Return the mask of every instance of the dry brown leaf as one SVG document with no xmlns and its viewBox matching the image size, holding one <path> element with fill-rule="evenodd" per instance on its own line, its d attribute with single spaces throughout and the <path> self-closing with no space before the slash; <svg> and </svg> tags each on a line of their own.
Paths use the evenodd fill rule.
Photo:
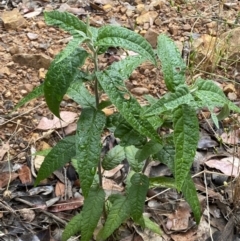
<svg viewBox="0 0 240 241">
<path fill-rule="evenodd" d="M 18 172 L 19 176 L 20 181 L 21 179 L 22 184 L 27 184 L 32 183 L 32 178 L 31 171 L 27 165 L 23 165 L 19 170 Z"/>
<path fill-rule="evenodd" d="M 238 138 L 236 132 L 237 131 L 231 131 L 228 133 L 223 133 L 221 136 L 222 141 L 227 144 L 232 145 L 236 145 L 238 142 Z"/>
<path fill-rule="evenodd" d="M 75 209 L 81 207 L 83 205 L 84 199 L 83 197 L 79 197 L 77 198 L 73 198 L 65 201 L 61 201 L 54 205 L 48 208 L 49 211 L 52 212 L 60 212 L 62 211 Z"/>
<path fill-rule="evenodd" d="M 110 179 L 104 178 L 103 179 L 103 189 L 106 190 L 117 191 L 121 192 L 125 189 L 124 188 L 120 186 L 114 181 Z"/>
<path fill-rule="evenodd" d="M 121 168 L 125 165 L 121 164 L 120 164 L 111 170 L 106 171 L 105 169 L 103 176 L 104 174 L 104 176 L 109 178 L 110 177 L 114 177 L 114 176 L 117 172 L 121 170 Z"/>
<path fill-rule="evenodd" d="M 25 18 L 32 18 L 37 16 L 41 14 L 43 10 L 43 9 L 41 6 L 40 8 L 36 8 L 33 12 L 29 12 L 25 14 L 24 15 Z"/>
<path fill-rule="evenodd" d="M 197 231 L 194 229 L 190 229 L 192 230 L 188 230 L 187 232 L 175 234 L 171 234 L 171 238 L 175 241 L 195 241 L 196 239 L 196 235 Z"/>
<path fill-rule="evenodd" d="M 23 208 L 24 209 L 20 209 L 19 212 L 21 216 L 22 216 L 25 221 L 32 222 L 34 220 L 35 216 L 35 212 L 31 209 Z"/>
<path fill-rule="evenodd" d="M 39 170 L 45 158 L 46 157 L 37 155 L 34 159 L 34 166 L 37 171 Z"/>
<path fill-rule="evenodd" d="M 54 117 L 52 120 L 45 117 L 42 118 L 39 123 L 37 127 L 37 129 L 44 130 L 57 129 L 68 126 L 69 124 L 74 122 L 77 116 L 77 113 L 67 111 L 63 111 L 59 113 L 62 120 L 55 116 Z"/>
<path fill-rule="evenodd" d="M 11 182 L 17 178 L 18 176 L 18 174 L 16 173 L 2 172 L 0 175 L 0 188 L 3 188 L 8 184 L 9 180 L 10 179 L 11 179 L 10 182 Z"/>
<path fill-rule="evenodd" d="M 180 231 L 187 230 L 189 225 L 189 217 L 191 216 L 190 211 L 191 213 L 191 210 L 189 206 L 186 202 L 181 202 L 178 207 L 176 211 L 173 213 L 169 214 L 168 219 L 166 224 L 166 228 L 169 230 L 176 231 Z"/>
<path fill-rule="evenodd" d="M 55 195 L 58 196 L 62 196 L 63 197 L 65 193 L 65 184 L 63 184 L 63 183 L 58 181 L 56 184 L 55 189 Z"/>
<path fill-rule="evenodd" d="M 8 142 L 6 143 L 4 143 L 0 148 L 0 162 L 8 151 L 9 151 L 10 147 Z"/>
<path fill-rule="evenodd" d="M 234 177 L 238 176 L 239 172 L 238 169 L 239 163 L 240 165 L 240 161 L 238 158 L 234 157 L 228 157 L 220 160 L 216 159 L 212 159 L 204 163 L 209 167 L 212 168 L 214 168 L 221 171 L 223 173 L 228 176 L 234 176 Z"/>
<path fill-rule="evenodd" d="M 76 123 L 73 123 L 69 124 L 66 128 L 65 126 L 64 131 L 66 135 L 70 135 L 74 133 L 75 132 L 77 128 L 77 124 Z"/>
</svg>

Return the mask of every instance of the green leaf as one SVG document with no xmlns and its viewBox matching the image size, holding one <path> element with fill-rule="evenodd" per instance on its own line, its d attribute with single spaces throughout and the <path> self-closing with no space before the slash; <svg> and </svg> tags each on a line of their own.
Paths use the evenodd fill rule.
<svg viewBox="0 0 240 241">
<path fill-rule="evenodd" d="M 76 48 L 74 52 L 66 58 L 61 61 L 62 62 L 57 63 L 59 57 L 56 57 L 54 61 L 51 64 L 45 78 L 44 87 L 44 92 L 46 101 L 49 108 L 53 113 L 55 115 L 60 118 L 59 111 L 59 107 L 63 97 L 69 87 L 71 83 L 74 79 L 75 75 L 78 74 L 78 67 L 83 65 L 88 54 L 84 49 Z"/>
<path fill-rule="evenodd" d="M 188 174 L 182 186 L 182 192 L 186 200 L 189 204 L 194 214 L 195 220 L 196 218 L 197 223 L 199 223 L 201 215 L 201 209 L 197 194 L 196 189 L 192 180 L 191 176 Z M 169 168 L 173 173 L 174 176 L 175 172 L 174 163 L 175 147 L 172 145 L 165 145 L 155 156 L 155 158 L 169 167 Z M 150 182 L 151 184 L 151 180 L 150 178 Z"/>
<path fill-rule="evenodd" d="M 74 235 L 79 232 L 80 232 L 80 230 L 82 222 L 82 213 L 75 215 L 68 223 L 66 226 L 64 231 L 62 235 L 62 241 L 66 241 Z"/>
<path fill-rule="evenodd" d="M 126 158 L 129 163 L 129 164 L 133 171 L 138 172 L 142 171 L 143 165 L 145 163 L 140 162 L 139 163 L 137 159 L 136 158 L 136 153 L 137 153 L 139 149 L 138 150 L 135 146 L 131 145 L 133 146 L 128 146 L 124 148 Z"/>
<path fill-rule="evenodd" d="M 80 44 L 85 40 L 86 40 L 86 37 L 80 36 L 78 36 L 76 37 L 71 40 L 70 41 L 67 45 L 60 53 L 60 55 L 56 62 L 57 63 L 61 62 L 62 60 L 71 55 Z"/>
<path fill-rule="evenodd" d="M 103 168 L 106 170 L 110 170 L 112 169 L 122 162 L 125 158 L 125 154 L 124 147 L 123 147 L 119 145 L 116 146 L 110 150 L 104 158 L 102 164 Z"/>
<path fill-rule="evenodd" d="M 101 149 L 101 136 L 106 120 L 104 113 L 93 108 L 86 108 L 83 109 L 77 125 L 76 140 L 76 155 L 74 161 L 73 159 L 73 164 L 77 171 L 80 177 L 82 191 L 85 198 L 88 196 L 88 193 L 93 182 L 95 173 L 96 172 L 96 168 L 100 159 Z"/>
<path fill-rule="evenodd" d="M 174 179 L 172 178 L 160 176 L 158 177 L 150 177 L 149 180 L 150 185 L 149 183 L 150 188 L 162 187 L 163 188 L 172 188 L 176 189 L 176 183 Z"/>
<path fill-rule="evenodd" d="M 218 121 L 220 121 L 224 119 L 230 115 L 230 111 L 228 106 L 229 105 L 225 104 L 218 115 L 217 116 Z"/>
<path fill-rule="evenodd" d="M 125 192 L 127 196 L 129 195 L 129 191 L 131 187 L 132 183 L 131 185 L 131 180 L 132 176 L 136 173 L 134 171 L 130 169 L 130 173 L 129 171 L 126 178 L 126 185 Z"/>
<path fill-rule="evenodd" d="M 177 86 L 174 93 L 169 93 L 164 96 L 160 99 L 154 104 L 147 109 L 143 114 L 144 116 L 159 115 L 164 112 L 167 111 L 173 110 L 179 106 L 185 104 L 189 104 L 193 105 L 194 101 L 194 99 L 189 91 L 187 86 L 183 85 L 182 85 L 178 87 Z"/>
<path fill-rule="evenodd" d="M 173 175 L 175 175 L 174 161 L 175 151 L 175 147 L 172 145 L 163 145 L 163 147 L 158 153 L 154 155 L 154 159 L 156 159 L 160 161 L 162 163 L 168 166 L 171 171 L 172 171 Z"/>
<path fill-rule="evenodd" d="M 31 156 L 38 156 L 36 155 L 41 156 L 45 156 L 45 157 L 49 154 L 52 149 L 53 148 L 48 148 L 50 149 L 41 150 L 43 151 L 38 151 Z"/>
<path fill-rule="evenodd" d="M 145 144 L 143 148 L 139 150 L 136 154 L 136 160 L 137 158 L 138 162 L 141 162 L 145 160 L 151 155 L 155 154 L 156 153 L 162 149 L 162 145 L 160 145 L 160 144 L 150 140 L 150 141 Z"/>
<path fill-rule="evenodd" d="M 97 78 L 105 92 L 106 92 L 112 102 L 118 109 L 121 114 L 128 123 L 137 131 L 141 134 L 146 136 L 156 141 L 157 142 L 162 143 L 158 135 L 150 123 L 145 119 L 140 118 L 140 114 L 142 110 L 140 105 L 138 102 L 131 94 L 124 85 L 123 81 L 129 73 L 131 73 L 135 66 L 138 66 L 138 63 L 140 63 L 141 57 L 137 56 L 133 57 L 129 57 L 121 61 L 117 62 L 113 64 L 106 70 L 102 72 L 97 72 L 96 74 Z"/>
<path fill-rule="evenodd" d="M 186 200 L 190 206 L 192 210 L 197 223 L 198 224 L 199 224 L 201 217 L 201 208 L 198 197 L 196 189 L 193 181 L 189 173 L 183 184 L 182 188 L 182 192 Z"/>
<path fill-rule="evenodd" d="M 162 34 L 158 37 L 158 41 L 157 52 L 158 56 L 161 61 L 161 65 L 163 73 L 165 83 L 168 89 L 172 92 L 174 92 L 177 86 L 181 85 L 185 83 L 185 73 L 186 65 L 182 58 L 179 50 L 175 44 L 170 38 L 163 34 Z"/>
<path fill-rule="evenodd" d="M 112 105 L 112 102 L 109 100 L 105 100 L 107 101 L 101 101 L 98 106 L 98 109 L 101 110 Z"/>
<path fill-rule="evenodd" d="M 162 232 L 158 224 L 157 224 L 150 220 L 147 216 L 143 215 L 140 220 L 137 221 L 138 224 L 142 226 L 142 228 L 147 228 L 153 232 L 160 235 L 162 234 Z"/>
<path fill-rule="evenodd" d="M 126 121 L 123 121 L 122 123 L 117 126 L 114 132 L 114 136 L 120 139 L 120 143 L 122 146 L 126 146 L 133 145 L 137 147 L 142 147 L 147 141 L 147 140 L 146 136 L 140 134 L 135 130 L 128 124 L 127 125 Z"/>
<path fill-rule="evenodd" d="M 198 120 L 196 115 L 196 111 L 191 107 L 187 105 L 183 105 L 179 107 L 174 111 L 173 119 L 174 127 L 174 142 L 176 150 L 175 159 L 175 174 L 176 184 L 179 191 L 180 191 L 184 181 L 188 174 L 196 153 L 196 148 L 198 143 L 199 137 L 199 131 Z"/>
<path fill-rule="evenodd" d="M 39 184 L 40 181 L 46 178 L 50 175 L 56 170 L 62 167 L 68 162 L 69 162 L 71 158 L 75 156 L 76 152 L 75 147 L 75 136 L 68 136 L 61 140 L 56 144 L 45 158 L 39 170 L 36 181 L 35 182 L 35 186 Z"/>
<path fill-rule="evenodd" d="M 105 240 L 130 216 L 130 208 L 128 200 L 124 197 L 122 195 L 121 199 L 120 197 L 114 201 L 111 207 L 105 223 L 103 228 L 100 231 L 97 236 L 97 240 L 100 241 Z"/>
<path fill-rule="evenodd" d="M 44 84 L 42 84 L 36 87 L 26 96 L 19 101 L 17 105 L 16 105 L 12 111 L 14 111 L 25 104 L 34 99 L 40 97 L 44 95 Z"/>
<path fill-rule="evenodd" d="M 82 211 L 81 230 L 81 241 L 89 241 L 91 238 L 101 216 L 105 199 L 105 193 L 103 189 L 99 187 L 95 188 L 90 189 L 88 197 L 85 199 L 84 204 Z"/>
<path fill-rule="evenodd" d="M 86 24 L 80 20 L 79 19 L 79 18 L 65 11 L 63 12 L 56 11 L 53 11 L 49 12 L 44 12 L 44 16 L 45 20 L 48 25 L 56 25 L 63 29 L 64 30 L 70 32 L 71 34 L 75 34 L 79 32 L 80 31 L 86 33 L 87 29 Z"/>
<path fill-rule="evenodd" d="M 81 80 L 74 80 L 70 85 L 70 86 L 67 91 L 67 95 L 73 100 L 77 103 L 83 108 L 88 107 L 95 107 L 95 97 L 89 93 L 84 84 Z"/>
<path fill-rule="evenodd" d="M 97 42 L 97 46 L 109 46 L 118 47 L 118 46 L 126 49 L 131 50 L 145 57 L 151 61 L 154 65 L 156 65 L 156 61 L 154 52 L 149 42 L 140 35 L 132 31 L 122 27 L 112 26 L 113 25 L 108 25 L 100 28 L 98 34 Z"/>
<path fill-rule="evenodd" d="M 131 217 L 132 217 L 134 221 L 136 221 L 140 219 L 142 215 L 144 207 L 146 195 L 149 187 L 149 184 L 148 177 L 143 174 L 139 173 L 136 173 L 132 176 L 131 181 L 131 186 L 129 189 L 129 193 L 127 197 L 129 201 L 130 205 L 131 213 Z"/>
<path fill-rule="evenodd" d="M 240 108 L 238 107 L 230 101 L 227 98 L 223 92 L 213 81 L 209 80 L 198 79 L 196 82 L 195 86 L 197 87 L 197 90 L 194 92 L 193 93 L 196 97 L 202 101 L 203 106 L 210 107 L 222 107 L 226 104 L 227 104 L 230 110 L 240 113 Z"/>
</svg>

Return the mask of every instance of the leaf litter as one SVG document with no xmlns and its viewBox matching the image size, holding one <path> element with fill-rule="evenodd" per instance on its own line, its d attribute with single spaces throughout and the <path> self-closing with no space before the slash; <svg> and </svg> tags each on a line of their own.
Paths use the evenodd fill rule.
<svg viewBox="0 0 240 241">
<path fill-rule="evenodd" d="M 35 192 L 33 188 L 34 177 L 31 172 L 31 167 L 28 163 L 30 155 L 28 147 L 32 142 L 31 138 L 37 136 L 34 143 L 38 151 L 43 150 L 40 146 L 42 139 L 52 146 L 65 134 L 74 133 L 76 129 L 75 120 L 79 106 L 70 100 L 64 100 L 61 104 L 63 121 L 56 118 L 51 118 L 46 108 L 34 108 L 42 103 L 40 99 L 23 107 L 21 111 L 3 118 L 7 123 L 1 121 L 0 172 L 0 185 L 1 191 L 0 206 L 1 210 L 0 222 L 5 229 L 0 229 L 1 239 L 6 240 L 15 240 L 17 236 L 26 241 L 38 239 L 48 241 L 52 235 L 55 240 L 59 240 L 65 223 L 73 216 L 73 212 L 80 212 L 83 203 L 83 199 L 79 190 L 81 183 L 74 171 L 60 170 L 61 175 L 56 173 L 40 184 L 44 187 L 48 187 L 55 192 Z M 199 226 L 194 226 L 191 210 L 185 207 L 186 203 L 181 200 L 181 195 L 174 191 L 156 187 L 149 191 L 146 204 L 147 213 L 160 225 L 164 233 L 161 237 L 155 237 L 150 233 L 135 226 L 136 234 L 126 232 L 126 227 L 118 231 L 122 240 L 129 238 L 136 240 L 209 240 L 211 225 L 213 237 L 227 237 L 225 240 L 230 240 L 226 235 L 226 224 L 234 223 L 239 234 L 239 204 L 240 194 L 238 153 L 222 158 L 221 144 L 214 136 L 215 126 L 210 124 L 211 131 L 199 143 L 199 150 L 202 154 L 201 160 L 197 161 L 197 173 L 192 172 L 204 213 Z M 105 24 L 107 20 L 132 28 L 136 16 L 138 21 L 137 30 L 154 44 L 154 31 L 170 33 L 180 45 L 190 33 L 189 26 L 195 28 L 192 33 L 194 37 L 204 48 L 199 47 L 199 51 L 195 59 L 200 69 L 205 70 L 214 65 L 215 55 L 206 53 L 203 49 L 211 49 L 213 44 L 212 36 L 216 30 L 216 22 L 210 20 L 214 11 L 218 14 L 218 8 L 212 7 L 208 1 L 185 3 L 180 1 L 178 6 L 171 6 L 168 1 L 158 0 L 142 3 L 135 1 L 128 3 L 116 1 L 98 1 L 84 4 L 77 1 L 67 1 L 68 6 L 65 10 L 82 17 L 89 11 L 91 24 L 97 26 Z M 60 3 L 42 3 L 41 8 L 37 5 L 19 7 L 17 1 L 12 0 L 5 3 L 0 3 L 1 8 L 10 13 L 12 7 L 18 7 L 26 11 L 21 13 L 27 19 L 28 27 L 26 33 L 33 32 L 38 35 L 37 39 L 31 41 L 25 38 L 25 33 L 22 29 L 15 30 L 20 34 L 18 38 L 11 35 L 11 31 L 0 26 L 3 31 L 0 35 L 3 44 L 0 45 L 0 59 L 3 64 L 0 68 L 0 77 L 5 80 L 0 83 L 2 92 L 1 99 L 1 113 L 7 114 L 14 104 L 33 87 L 39 85 L 39 72 L 30 66 L 25 68 L 17 63 L 11 63 L 11 56 L 22 51 L 32 54 L 42 52 L 53 58 L 63 47 L 61 41 L 69 37 L 64 33 L 44 24 L 42 16 L 42 10 L 65 7 Z M 153 95 L 163 95 L 166 91 L 165 86 L 156 77 L 154 68 L 149 64 L 143 64 L 127 81 L 129 90 L 140 88 L 145 88 Z M 124 188 L 124 177 L 129 170 L 124 162 L 117 169 L 105 171 L 104 185 L 105 189 L 111 192 L 122 192 Z M 230 147 L 239 145 L 239 136 L 235 130 L 226 131 L 220 128 L 222 132 L 221 138 L 224 145 Z M 231 27 L 237 19 L 235 5 L 225 5 L 222 14 L 228 16 L 227 22 Z M 227 95 L 234 93 L 239 97 L 239 87 L 226 84 L 221 78 L 214 80 L 220 85 Z M 150 168 L 149 175 L 160 176 L 168 176 L 172 173 L 162 164 L 157 168 Z M 182 15 L 190 13 L 195 14 L 194 9 L 199 9 L 203 16 L 196 25 Z M 214 175 L 224 175 L 226 181 L 216 185 Z M 232 74 L 235 70 L 234 78 L 240 76 L 233 66 L 226 78 L 233 79 Z M 108 59 L 109 63 L 125 55 L 117 51 L 112 59 Z M 239 129 L 235 121 L 230 120 L 226 126 Z M 146 104 L 144 99 L 140 93 L 137 97 L 141 104 Z M 15 162 L 21 165 L 17 172 L 12 168 Z M 203 172 L 207 174 L 208 184 L 204 183 Z M 16 127 L 19 131 L 8 142 Z M 21 125 L 17 127 L 16 118 L 21 120 Z M 219 63 L 222 69 L 226 69 L 223 61 Z M 213 153 L 216 157 L 208 159 L 207 156 Z M 219 76 L 226 74 L 217 69 Z M 222 225 L 217 226 L 215 222 L 219 222 L 224 221 Z M 20 210 L 19 215 L 15 218 L 16 210 Z M 177 7 L 181 8 L 183 13 L 176 11 Z M 28 78 L 29 84 L 21 80 Z M 102 66 L 107 64 L 103 57 Z M 36 159 L 34 169 L 38 169 Z M 227 30 L 220 25 L 222 32 Z M 51 130 L 47 135 L 42 132 Z M 61 228 L 55 228 L 55 222 Z M 100 15 L 104 12 L 106 19 Z M 147 15 L 150 10 L 153 16 Z M 45 205 L 47 201 L 51 201 L 49 205 Z M 233 212 L 229 211 L 233 204 Z M 10 159 L 6 156 L 9 151 Z M 227 220 L 227 216 L 234 217 Z M 17 77 L 20 82 L 14 81 Z M 229 55 L 231 60 L 231 53 L 227 51 Z M 66 132 L 62 133 L 62 127 Z M 210 21 L 205 24 L 204 20 Z M 155 18 L 156 13 L 160 14 Z M 30 229 L 33 233 L 29 234 Z"/>
</svg>

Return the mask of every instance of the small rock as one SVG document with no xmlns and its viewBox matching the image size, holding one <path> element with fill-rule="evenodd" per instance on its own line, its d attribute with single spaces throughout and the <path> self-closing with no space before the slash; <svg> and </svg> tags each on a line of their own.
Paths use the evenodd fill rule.
<svg viewBox="0 0 240 241">
<path fill-rule="evenodd" d="M 232 92 L 236 92 L 235 86 L 231 83 L 230 83 L 226 85 L 223 90 L 225 94 L 231 93 Z"/>
<path fill-rule="evenodd" d="M 158 19 L 155 19 L 154 23 L 158 26 L 159 26 L 163 23 L 162 22 L 160 18 L 156 18 Z"/>
<path fill-rule="evenodd" d="M 176 36 L 178 33 L 179 27 L 176 25 L 170 25 L 169 27 L 169 31 L 172 35 Z"/>
<path fill-rule="evenodd" d="M 8 98 L 12 96 L 12 93 L 8 90 L 4 95 L 5 98 Z"/>
<path fill-rule="evenodd" d="M 190 31 L 191 29 L 191 25 L 189 24 L 184 24 L 183 26 L 183 30 L 186 31 Z"/>
<path fill-rule="evenodd" d="M 44 28 L 45 26 L 46 28 L 46 24 L 42 21 L 38 21 L 37 23 L 37 27 L 40 29 Z"/>
<path fill-rule="evenodd" d="M 22 149 L 26 148 L 26 145 L 25 144 L 21 142 L 19 145 Z"/>
<path fill-rule="evenodd" d="M 5 29 L 11 29 L 15 30 L 19 28 L 20 27 L 25 27 L 27 22 L 26 21 L 22 15 L 19 12 L 17 8 L 15 8 L 11 11 L 6 11 L 1 14 L 1 16 L 0 16 L 3 22 Z"/>
<path fill-rule="evenodd" d="M 120 12 L 121 14 L 125 14 L 127 10 L 127 8 L 125 7 L 121 7 Z"/>
<path fill-rule="evenodd" d="M 0 70 L 0 74 L 4 74 L 8 76 L 10 75 L 10 71 L 8 67 L 1 67 Z"/>
<path fill-rule="evenodd" d="M 143 28 L 144 30 L 148 30 L 150 26 L 150 23 L 147 22 L 143 24 Z"/>
<path fill-rule="evenodd" d="M 150 7 L 151 8 L 153 8 L 157 10 L 161 9 L 166 2 L 165 0 L 153 0 L 152 2 L 151 0 Z"/>
<path fill-rule="evenodd" d="M 145 5 L 143 4 L 138 4 L 136 7 L 136 12 L 140 14 L 144 13 L 142 12 L 145 11 Z"/>
<path fill-rule="evenodd" d="M 20 52 L 19 49 L 18 45 L 12 45 L 14 46 L 9 47 L 8 51 L 9 51 L 11 55 L 18 54 Z"/>
<path fill-rule="evenodd" d="M 12 61 L 8 63 L 7 64 L 6 66 L 10 67 L 14 66 L 14 62 Z"/>
<path fill-rule="evenodd" d="M 27 37 L 31 40 L 35 40 L 38 39 L 38 34 L 32 33 L 27 33 Z"/>
<path fill-rule="evenodd" d="M 38 75 L 39 79 L 45 79 L 45 77 L 47 72 L 48 71 L 43 68 L 40 68 L 38 72 Z"/>
<path fill-rule="evenodd" d="M 24 88 L 27 92 L 31 92 L 33 90 L 34 86 L 31 84 L 24 84 L 23 86 L 23 90 Z"/>
<path fill-rule="evenodd" d="M 150 21 L 155 22 L 153 21 L 157 18 L 158 14 L 156 11 L 150 11 L 148 12 L 147 12 L 143 14 L 136 18 L 136 23 L 140 25 L 144 24 L 146 22 L 152 22 Z"/>
<path fill-rule="evenodd" d="M 28 67 L 31 67 L 37 69 L 43 68 L 48 69 L 52 60 L 50 57 L 44 54 L 17 54 L 13 55 L 13 61 L 20 64 L 20 65 L 24 65 Z"/>
<path fill-rule="evenodd" d="M 142 95 L 150 93 L 148 92 L 150 91 L 146 88 L 142 87 L 138 87 L 131 89 L 131 92 L 136 95 Z"/>
<path fill-rule="evenodd" d="M 237 96 L 235 92 L 229 92 L 231 93 L 227 93 L 229 94 L 227 95 L 229 99 L 229 100 L 233 101 L 237 99 Z"/>
<path fill-rule="evenodd" d="M 102 7 L 105 12 L 111 11 L 110 10 L 114 7 L 110 4 L 107 4 Z"/>
<path fill-rule="evenodd" d="M 126 16 L 131 17 L 133 17 L 134 13 L 132 10 L 127 10 L 126 15 Z"/>
<path fill-rule="evenodd" d="M 25 90 L 20 90 L 20 92 L 23 96 L 27 94 L 28 92 Z"/>
<path fill-rule="evenodd" d="M 154 49 L 157 45 L 157 39 L 159 35 L 159 32 L 151 28 L 149 28 L 144 37 L 151 45 Z"/>
</svg>

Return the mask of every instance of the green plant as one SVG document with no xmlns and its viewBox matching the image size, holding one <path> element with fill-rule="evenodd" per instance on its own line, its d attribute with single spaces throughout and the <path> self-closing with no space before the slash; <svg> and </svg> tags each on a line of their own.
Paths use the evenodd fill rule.
<svg viewBox="0 0 240 241">
<path fill-rule="evenodd" d="M 54 115 L 60 117 L 59 112 L 60 102 L 66 93 L 82 107 L 81 114 L 78 121 L 76 135 L 67 137 L 60 141 L 47 155 L 38 173 L 36 185 L 43 179 L 47 177 L 55 170 L 62 167 L 71 160 L 81 180 L 81 187 L 85 199 L 82 211 L 68 223 L 63 234 L 63 241 L 81 231 L 81 240 L 86 241 L 90 239 L 102 214 L 105 218 L 103 227 L 97 235 L 97 240 L 105 240 L 126 220 L 131 218 L 138 224 L 160 234 L 161 230 L 155 223 L 143 215 L 144 204 L 147 191 L 150 187 L 158 185 L 174 188 L 182 192 L 192 209 L 197 223 L 200 221 L 201 211 L 194 184 L 189 173 L 195 154 L 199 137 L 198 122 L 196 111 L 203 107 L 209 107 L 216 125 L 219 121 L 213 111 L 214 106 L 223 107 L 240 113 L 240 109 L 227 99 L 221 89 L 210 80 L 198 79 L 193 86 L 188 86 L 185 82 L 185 65 L 178 50 L 173 41 L 163 34 L 158 37 L 157 56 L 156 56 L 149 43 L 139 35 L 125 28 L 108 25 L 97 29 L 90 26 L 69 13 L 53 11 L 44 13 L 46 24 L 56 25 L 72 34 L 73 38 L 62 52 L 56 56 L 47 73 L 44 84 L 38 87 L 20 102 L 17 107 L 36 97 L 44 94 L 48 106 Z M 157 68 L 160 60 L 165 83 L 169 92 L 160 99 L 156 99 L 148 96 L 149 106 L 142 107 L 126 88 L 124 82 L 131 75 L 132 71 L 145 61 L 151 61 Z M 105 201 L 105 193 L 102 187 L 101 165 L 107 170 L 111 169 L 122 162 L 126 157 L 132 170 L 128 175 L 125 194 L 112 195 Z M 98 55 L 104 52 L 110 46 L 120 47 L 134 51 L 138 54 L 114 63 L 103 71 L 98 69 Z M 164 163 L 172 170 L 174 178 L 149 178 L 142 173 L 145 164 L 151 157 Z M 120 138 L 120 143 L 108 152 L 105 157 L 101 158 L 101 136 L 105 127 L 113 130 L 116 137 Z M 113 103 L 118 108 L 118 113 L 106 117 L 101 109 Z M 160 136 L 156 130 L 163 126 L 173 129 L 173 133 L 166 136 Z M 92 71 L 86 72 L 81 69 L 87 58 L 91 59 L 94 66 Z M 95 93 L 93 97 L 84 86 L 87 81 L 94 81 Z M 111 101 L 99 102 L 99 91 L 104 91 Z"/>
</svg>

